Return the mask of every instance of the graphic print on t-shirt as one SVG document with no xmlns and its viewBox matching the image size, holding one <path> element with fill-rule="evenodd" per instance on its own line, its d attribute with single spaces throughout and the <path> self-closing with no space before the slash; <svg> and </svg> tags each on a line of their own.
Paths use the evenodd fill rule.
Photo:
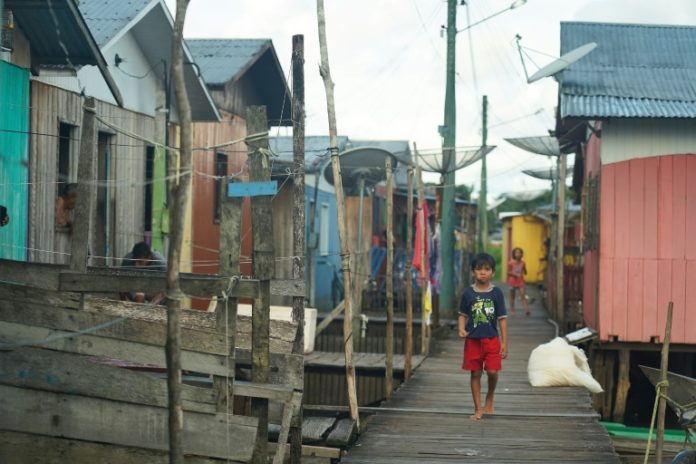
<svg viewBox="0 0 696 464">
<path fill-rule="evenodd" d="M 491 324 L 494 317 L 495 309 L 493 300 L 477 296 L 476 301 L 472 305 L 471 314 L 474 329 L 481 324 Z"/>
</svg>

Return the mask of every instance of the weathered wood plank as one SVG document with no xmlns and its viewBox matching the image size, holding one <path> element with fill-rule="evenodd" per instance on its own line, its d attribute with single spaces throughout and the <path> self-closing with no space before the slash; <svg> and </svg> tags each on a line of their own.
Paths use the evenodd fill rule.
<svg viewBox="0 0 696 464">
<path fill-rule="evenodd" d="M 0 431 L 0 461 L 4 464 L 37 464 L 93 463 L 106 464 L 169 464 L 168 454 L 164 452 L 74 440 L 15 432 L 6 432 Z M 193 456 L 185 456 L 185 464 L 222 464 L 228 462 L 238 463 L 240 461 L 222 461 L 218 459 Z"/>
<path fill-rule="evenodd" d="M 59 290 L 59 272 L 68 269 L 66 265 L 59 265 L 51 264 L 22 262 L 4 259 L 0 259 L 0 281 L 17 284 L 21 284 L 48 290 Z"/>
<path fill-rule="evenodd" d="M 46 305 L 57 307 L 75 309 L 80 309 L 81 303 L 81 294 L 77 293 L 48 290 L 26 285 L 14 285 L 3 282 L 0 286 L 0 301 L 12 301 L 22 303 L 30 303 Z"/>
<path fill-rule="evenodd" d="M 260 398 L 264 398 L 273 401 L 284 402 L 282 403 L 288 402 L 292 399 L 294 388 L 282 385 L 261 384 L 237 380 L 234 383 L 234 394 L 238 396 L 243 396 Z"/>
<path fill-rule="evenodd" d="M 315 443 L 323 443 L 324 439 L 328 433 L 329 429 L 333 426 L 336 421 L 336 417 L 313 417 L 305 417 L 303 421 L 303 441 L 310 444 Z"/>
<path fill-rule="evenodd" d="M 167 410 L 162 408 L 32 390 L 0 386 L 0 429 L 4 430 L 54 436 L 155 450 L 168 450 L 167 421 Z M 210 457 L 227 458 L 244 461 L 250 459 L 252 450 L 250 445 L 256 433 L 256 418 L 218 414 L 214 415 L 192 412 L 184 412 L 184 434 L 183 447 L 186 454 Z M 233 446 L 227 446 L 226 432 L 235 438 Z"/>
<path fill-rule="evenodd" d="M 78 172 L 77 199 L 74 211 L 74 219 L 71 234 L 71 245 L 70 268 L 76 271 L 85 271 L 87 264 L 89 246 L 96 244 L 92 240 L 95 234 L 93 229 L 95 213 L 96 184 L 94 182 L 97 178 L 96 172 L 97 144 L 97 133 L 95 125 L 96 115 L 96 106 L 94 97 L 87 97 L 83 103 L 83 112 L 81 129 L 80 150 L 78 161 Z"/>
<path fill-rule="evenodd" d="M 0 384 L 11 386 L 79 395 L 152 406 L 167 407 L 167 394 L 166 383 L 162 380 L 143 373 L 100 364 L 95 360 L 88 357 L 34 348 L 23 348 L 0 353 Z M 183 409 L 198 412 L 215 413 L 215 399 L 210 389 L 182 385 Z"/>
<path fill-rule="evenodd" d="M 287 443 L 291 424 L 291 419 L 296 418 L 301 408 L 302 398 L 302 391 L 292 392 L 291 399 L 285 403 L 283 410 L 280 431 L 277 442 L 283 444 Z M 286 450 L 286 447 L 280 445 L 277 450 L 273 459 L 273 464 L 283 464 Z"/>
<path fill-rule="evenodd" d="M 76 334 L 72 331 L 58 330 L 0 321 L 0 343 L 14 347 L 19 345 L 40 346 L 50 349 L 72 353 L 96 356 L 104 356 L 162 368 L 166 367 L 164 348 L 147 344 L 104 337 L 97 335 Z M 183 369 L 191 371 L 217 375 L 226 375 L 228 371 L 225 356 L 200 353 L 184 350 L 182 354 Z"/>
<path fill-rule="evenodd" d="M 333 429 L 329 434 L 326 440 L 326 444 L 330 446 L 345 447 L 351 443 L 357 431 L 356 430 L 354 422 L 348 418 L 344 418 L 337 421 Z"/>
<path fill-rule="evenodd" d="M 158 306 L 151 306 L 143 312 L 144 305 L 135 303 L 93 298 L 85 298 L 85 310 L 95 312 L 117 316 L 132 315 L 134 319 L 151 321 L 160 324 L 166 324 L 166 308 Z M 183 329 L 193 329 L 205 332 L 210 344 L 215 339 L 224 341 L 224 336 L 217 328 L 217 318 L 216 313 L 194 310 L 183 310 L 181 317 L 181 324 Z M 271 351 L 279 353 L 290 353 L 293 339 L 297 326 L 291 322 L 273 319 L 271 323 L 271 332 L 270 345 Z M 236 337 L 234 342 L 230 338 L 230 343 L 235 343 L 237 348 L 250 349 L 251 345 L 251 318 L 247 316 L 237 315 L 236 330 Z M 224 350 L 215 352 L 223 354 Z"/>
<path fill-rule="evenodd" d="M 302 355 L 293 355 L 270 353 L 270 361 L 269 384 L 278 385 L 286 385 L 291 386 L 296 390 L 301 390 L 304 386 L 303 381 L 304 363 L 304 359 Z M 237 349 L 235 355 L 237 367 L 250 368 L 252 355 L 250 350 Z"/>
</svg>

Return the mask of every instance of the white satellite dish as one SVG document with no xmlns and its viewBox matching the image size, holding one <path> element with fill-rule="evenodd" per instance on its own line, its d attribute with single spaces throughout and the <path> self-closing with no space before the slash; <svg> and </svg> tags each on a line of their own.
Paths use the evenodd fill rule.
<svg viewBox="0 0 696 464">
<path fill-rule="evenodd" d="M 527 83 L 532 83 L 546 77 L 555 76 L 569 66 L 585 56 L 597 47 L 597 43 L 593 42 L 590 42 L 575 49 L 563 55 L 549 64 L 540 69 L 535 73 L 527 78 Z"/>
</svg>

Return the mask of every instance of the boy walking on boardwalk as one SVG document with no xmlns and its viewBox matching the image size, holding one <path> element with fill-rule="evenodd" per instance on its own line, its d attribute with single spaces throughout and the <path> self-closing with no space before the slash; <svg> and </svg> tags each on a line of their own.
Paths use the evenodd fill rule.
<svg viewBox="0 0 696 464">
<path fill-rule="evenodd" d="M 491 284 L 495 269 L 495 260 L 490 254 L 480 253 L 472 260 L 471 267 L 474 278 L 474 284 L 466 288 L 460 302 L 458 324 L 459 336 L 465 339 L 463 369 L 471 371 L 470 381 L 475 410 L 470 420 L 481 420 L 484 414 L 492 414 L 494 394 L 498 379 L 498 373 L 502 367 L 502 359 L 507 358 L 507 317 L 504 294 L 501 289 Z M 481 379 L 484 368 L 488 376 L 488 390 L 483 408 L 481 406 Z"/>
</svg>

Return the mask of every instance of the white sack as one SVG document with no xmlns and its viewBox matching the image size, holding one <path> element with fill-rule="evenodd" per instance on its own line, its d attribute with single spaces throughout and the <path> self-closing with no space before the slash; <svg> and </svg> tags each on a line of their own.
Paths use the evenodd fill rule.
<svg viewBox="0 0 696 464">
<path fill-rule="evenodd" d="M 603 389 L 596 380 L 592 377 L 587 358 L 582 350 L 567 343 L 565 339 L 558 337 L 549 342 L 541 345 L 532 351 L 528 364 L 528 376 L 531 385 L 537 387 L 560 386 L 583 386 L 593 393 L 602 393 Z"/>
</svg>

